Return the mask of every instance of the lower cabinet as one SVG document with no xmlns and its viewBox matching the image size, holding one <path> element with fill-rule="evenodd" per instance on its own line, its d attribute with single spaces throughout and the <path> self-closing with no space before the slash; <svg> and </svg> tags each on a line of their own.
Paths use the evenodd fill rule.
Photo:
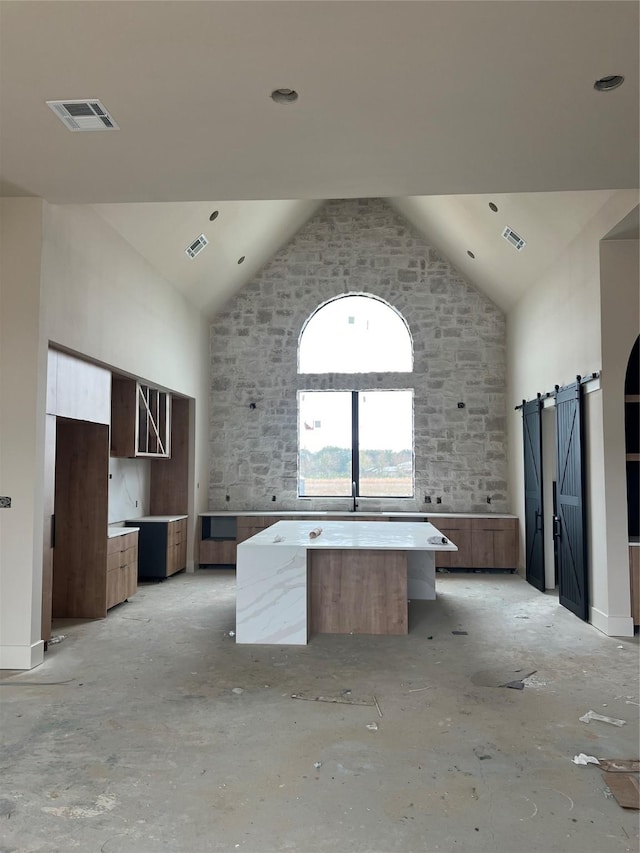
<svg viewBox="0 0 640 853">
<path fill-rule="evenodd" d="M 436 568 L 485 569 L 503 569 L 516 570 L 518 558 L 518 518 L 490 517 L 453 519 L 432 517 L 428 519 L 446 536 L 458 546 L 458 551 L 450 553 L 436 553 Z"/>
<path fill-rule="evenodd" d="M 133 596 L 137 590 L 138 560 L 138 530 L 120 535 L 109 536 L 107 544 L 106 604 L 107 610 Z"/>
<path fill-rule="evenodd" d="M 421 520 L 429 521 L 458 547 L 458 552 L 435 552 L 436 568 L 483 569 L 505 569 L 516 570 L 518 557 L 518 519 L 513 517 L 483 517 L 477 518 L 434 515 Z M 230 567 L 236 564 L 236 546 L 280 520 L 309 521 L 321 526 L 323 521 L 378 521 L 382 522 L 403 521 L 398 517 L 380 515 L 372 516 L 358 513 L 346 516 L 288 516 L 284 513 L 277 516 L 215 516 L 203 515 L 200 522 L 199 565 Z M 416 517 L 405 519 L 416 521 Z"/>
<path fill-rule="evenodd" d="M 138 579 L 164 579 L 186 568 L 187 534 L 187 516 L 148 516 L 142 518 L 127 520 L 124 524 L 129 527 L 136 526 L 139 530 L 138 575 Z"/>
</svg>

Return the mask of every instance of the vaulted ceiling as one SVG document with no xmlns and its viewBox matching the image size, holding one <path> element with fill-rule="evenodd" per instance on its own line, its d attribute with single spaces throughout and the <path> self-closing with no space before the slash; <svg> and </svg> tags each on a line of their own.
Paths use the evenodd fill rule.
<svg viewBox="0 0 640 853">
<path fill-rule="evenodd" d="M 0 192 L 4 195 L 35 195 L 55 204 L 90 204 L 198 308 L 210 314 L 253 275 L 328 198 L 384 196 L 471 280 L 507 310 L 617 189 L 638 189 L 639 3 L 614 0 L 542 2 L 538 0 L 364 0 L 271 2 L 267 0 L 129 0 L 76 0 L 72 2 L 2 2 L 0 6 Z M 121 130 L 71 133 L 45 104 L 47 100 L 100 99 Z M 594 81 L 613 73 L 625 76 L 624 85 L 608 93 L 594 90 Z M 525 238 L 527 247 L 518 253 L 500 237 L 507 224 Z M 184 254 L 186 246 L 202 232 L 210 243 L 193 261 Z M 269 95 L 277 88 L 295 89 L 300 97 L 291 104 L 276 104 Z"/>
</svg>

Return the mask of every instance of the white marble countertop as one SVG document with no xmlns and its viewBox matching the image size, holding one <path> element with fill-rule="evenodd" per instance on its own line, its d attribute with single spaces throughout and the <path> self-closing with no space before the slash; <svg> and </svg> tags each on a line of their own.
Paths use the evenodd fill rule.
<svg viewBox="0 0 640 853">
<path fill-rule="evenodd" d="M 110 527 L 107 531 L 107 538 L 113 538 L 139 531 L 139 528 L 135 527 Z"/>
<path fill-rule="evenodd" d="M 156 516 L 149 516 L 126 520 L 126 524 L 144 523 L 153 522 L 165 523 L 183 519 L 189 517 L 186 515 L 165 515 L 163 516 L 160 515 Z"/>
<path fill-rule="evenodd" d="M 441 513 L 434 511 L 427 512 L 395 511 L 367 511 L 359 508 L 356 512 L 348 511 L 318 511 L 286 510 L 270 511 L 257 510 L 249 511 L 214 510 L 199 513 L 199 517 L 262 517 L 301 516 L 321 519 L 328 516 L 333 517 L 357 518 L 363 517 L 417 518 L 424 519 L 429 518 L 433 519 L 438 518 L 458 519 L 469 518 L 518 518 L 513 513 Z"/>
<path fill-rule="evenodd" d="M 311 521 L 280 521 L 239 544 L 237 548 L 268 547 L 303 547 L 307 549 L 342 549 L 401 550 L 458 551 L 457 546 L 447 539 L 445 543 L 433 544 L 428 541 L 431 536 L 441 536 L 440 532 L 430 523 L 420 522 L 409 522 L 395 525 L 364 521 L 356 522 L 328 521 L 315 526 Z M 315 530 L 322 530 L 316 538 L 310 538 L 309 533 Z"/>
</svg>

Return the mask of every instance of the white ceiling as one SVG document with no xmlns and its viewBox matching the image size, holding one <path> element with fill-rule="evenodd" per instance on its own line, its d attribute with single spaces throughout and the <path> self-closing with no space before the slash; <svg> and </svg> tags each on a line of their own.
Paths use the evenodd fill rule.
<svg viewBox="0 0 640 853">
<path fill-rule="evenodd" d="M 569 2 L 458 0 L 373 0 L 308 2 L 148 0 L 141 2 L 2 2 L 0 6 L 0 192 L 4 195 L 36 195 L 55 203 L 90 204 L 201 309 L 211 314 L 233 290 L 243 285 L 317 208 L 321 198 L 385 196 L 463 272 L 506 309 L 615 190 L 638 188 L 638 2 Z M 49 99 L 100 98 L 122 130 L 97 133 L 70 133 L 44 104 Z M 626 77 L 623 87 L 606 94 L 593 91 L 594 79 L 616 72 Z M 506 223 L 524 235 L 528 246 L 518 254 L 499 237 Z M 268 96 L 277 87 L 293 87 L 300 93 L 296 104 L 278 106 Z M 203 231 L 212 243 L 192 262 L 183 249 Z M 490 199 L 500 207 L 497 215 L 488 209 Z M 214 223 L 208 217 L 215 208 L 221 213 Z"/>
</svg>

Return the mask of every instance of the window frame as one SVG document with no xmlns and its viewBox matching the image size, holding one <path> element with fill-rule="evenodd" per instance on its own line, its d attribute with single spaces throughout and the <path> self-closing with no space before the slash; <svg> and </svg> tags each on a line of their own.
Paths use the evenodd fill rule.
<svg viewBox="0 0 640 853">
<path fill-rule="evenodd" d="M 410 500 L 415 498 L 415 449 L 414 410 L 415 396 L 413 388 L 378 389 L 298 389 L 297 396 L 298 419 L 297 486 L 297 499 L 328 499 L 363 498 L 375 500 L 387 499 L 391 497 L 398 500 Z M 411 493 L 404 495 L 398 495 L 372 494 L 360 495 L 360 403 L 359 398 L 361 394 L 393 393 L 394 392 L 410 393 L 411 397 L 411 413 L 412 417 L 411 430 L 412 445 L 411 450 L 412 457 L 411 474 Z M 300 421 L 300 394 L 331 394 L 334 393 L 351 394 L 351 483 L 355 485 L 355 494 L 344 495 L 332 494 L 314 495 L 300 494 L 300 486 L 302 478 L 301 468 Z"/>
</svg>

